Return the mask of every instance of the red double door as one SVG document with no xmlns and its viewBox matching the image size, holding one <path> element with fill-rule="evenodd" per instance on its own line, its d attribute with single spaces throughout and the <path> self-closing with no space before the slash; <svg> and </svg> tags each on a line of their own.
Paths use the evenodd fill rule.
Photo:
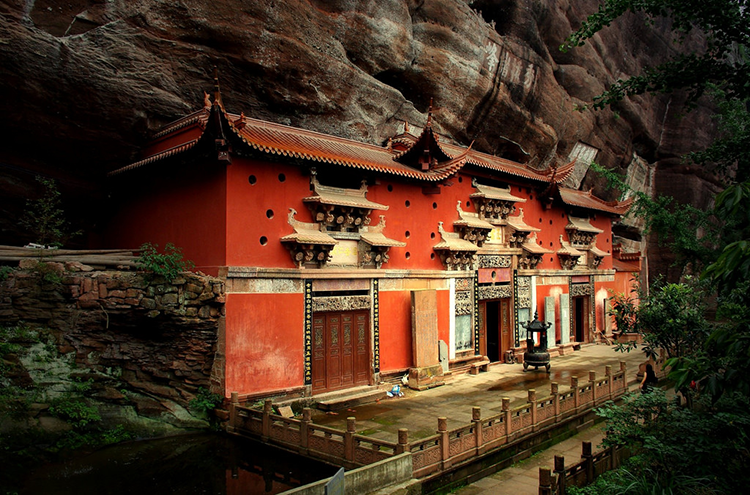
<svg viewBox="0 0 750 495">
<path fill-rule="evenodd" d="M 369 311 L 348 311 L 346 312 L 336 312 L 314 313 L 313 319 L 312 374 L 312 390 L 316 393 L 341 389 L 349 387 L 369 384 L 371 374 L 370 359 Z"/>
</svg>

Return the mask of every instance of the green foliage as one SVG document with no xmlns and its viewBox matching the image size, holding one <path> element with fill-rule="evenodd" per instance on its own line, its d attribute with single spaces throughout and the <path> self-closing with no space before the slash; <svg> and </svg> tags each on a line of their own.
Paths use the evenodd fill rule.
<svg viewBox="0 0 750 495">
<path fill-rule="evenodd" d="M 607 314 L 613 317 L 618 332 L 623 333 L 637 333 L 639 329 L 637 325 L 637 299 L 627 294 L 621 293 L 617 293 L 610 297 L 610 309 Z M 637 292 L 635 288 L 630 292 Z"/>
<path fill-rule="evenodd" d="M 675 43 L 679 44 L 695 29 L 705 34 L 706 48 L 694 53 L 677 53 L 665 63 L 655 67 L 645 67 L 642 73 L 625 80 L 619 80 L 604 93 L 594 99 L 594 108 L 602 108 L 618 102 L 627 96 L 649 92 L 660 93 L 683 89 L 687 90 L 689 103 L 693 103 L 712 85 L 720 86 L 730 99 L 750 97 L 750 59 L 746 50 L 750 45 L 750 14 L 746 0 L 604 0 L 597 12 L 587 17 L 579 29 L 568 37 L 560 50 L 583 45 L 586 41 L 626 12 L 639 12 L 646 15 L 647 22 L 654 24 L 656 18 L 666 18 L 670 20 Z"/>
<path fill-rule="evenodd" d="M 41 186 L 44 191 L 39 199 L 27 200 L 26 209 L 20 220 L 21 226 L 28 230 L 38 244 L 51 247 L 61 247 L 69 238 L 80 234 L 80 231 L 72 231 L 62 208 L 61 195 L 54 180 L 50 180 L 37 175 L 36 180 Z"/>
<path fill-rule="evenodd" d="M 8 279 L 10 274 L 14 271 L 14 268 L 9 266 L 0 266 L 0 282 L 4 281 Z"/>
<path fill-rule="evenodd" d="M 63 280 L 61 273 L 52 265 L 40 259 L 33 266 L 31 270 L 36 276 L 42 285 L 46 284 L 54 286 L 59 286 Z"/>
<path fill-rule="evenodd" d="M 203 387 L 200 387 L 195 398 L 190 401 L 189 404 L 190 409 L 202 414 L 208 414 L 223 403 L 223 398 L 221 395 L 212 393 Z"/>
<path fill-rule="evenodd" d="M 658 279 L 652 286 L 649 297 L 642 300 L 638 310 L 638 328 L 644 336 L 647 353 L 654 356 L 657 349 L 663 349 L 669 358 L 685 356 L 697 352 L 707 339 L 710 329 L 705 317 L 704 292 L 689 277 L 686 283 L 664 283 Z"/>
<path fill-rule="evenodd" d="M 163 253 L 159 253 L 157 244 L 145 243 L 140 248 L 140 254 L 136 261 L 137 266 L 143 270 L 164 277 L 168 282 L 172 282 L 176 278 L 183 272 L 189 270 L 194 267 L 193 261 L 184 260 L 181 249 L 176 247 L 172 243 L 167 243 Z"/>
<path fill-rule="evenodd" d="M 696 399 L 696 408 L 685 408 L 668 399 L 663 391 L 656 389 L 647 394 L 634 394 L 626 397 L 622 405 L 608 404 L 596 412 L 606 419 L 604 446 L 625 445 L 639 452 L 639 462 L 632 466 L 628 474 L 618 473 L 619 482 L 635 482 L 642 478 L 666 490 L 671 488 L 674 493 L 688 493 L 692 489 L 700 488 L 706 491 L 700 493 L 731 493 L 750 483 L 750 435 L 750 399 L 740 394 L 727 395 L 714 405 L 704 397 Z M 634 491 L 631 493 L 648 493 L 652 492 Z M 599 493 L 617 493 L 608 491 Z"/>
<path fill-rule="evenodd" d="M 96 407 L 90 406 L 86 403 L 85 399 L 78 397 L 65 396 L 54 400 L 51 404 L 49 410 L 52 415 L 66 421 L 76 429 L 82 429 L 91 423 L 100 421 L 101 417 Z"/>
</svg>

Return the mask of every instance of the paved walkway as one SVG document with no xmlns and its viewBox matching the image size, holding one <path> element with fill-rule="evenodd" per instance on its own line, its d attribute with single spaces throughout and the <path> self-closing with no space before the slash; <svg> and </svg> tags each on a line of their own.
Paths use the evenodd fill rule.
<svg viewBox="0 0 750 495">
<path fill-rule="evenodd" d="M 600 444 L 604 436 L 602 423 L 582 431 L 572 437 L 494 474 L 481 479 L 452 493 L 462 495 L 487 495 L 492 494 L 539 495 L 539 468 L 554 469 L 554 456 L 559 455 L 564 456 L 566 467 L 581 461 L 582 442 L 587 441 L 591 442 L 593 451 L 596 452 L 601 450 Z"/>
<path fill-rule="evenodd" d="M 398 428 L 408 428 L 410 441 L 424 438 L 437 433 L 437 417 L 447 417 L 449 430 L 471 423 L 472 406 L 480 406 L 482 418 L 501 413 L 503 397 L 510 397 L 512 407 L 526 402 L 528 389 L 535 389 L 539 399 L 550 394 L 550 382 L 558 382 L 561 392 L 568 390 L 571 376 L 578 376 L 581 383 L 588 381 L 589 370 L 595 371 L 597 379 L 605 376 L 605 365 L 611 365 L 613 372 L 619 370 L 619 361 L 627 362 L 627 381 L 634 382 L 639 364 L 645 361 L 643 353 L 636 351 L 628 353 L 617 353 L 612 346 L 589 344 L 567 355 L 551 358 L 551 373 L 531 368 L 525 373 L 521 364 L 497 364 L 490 366 L 490 370 L 476 375 L 464 374 L 450 378 L 445 385 L 421 392 L 405 390 L 405 397 L 384 399 L 377 403 L 364 405 L 332 414 L 314 410 L 313 422 L 346 430 L 346 417 L 356 417 L 356 432 L 396 443 Z"/>
</svg>

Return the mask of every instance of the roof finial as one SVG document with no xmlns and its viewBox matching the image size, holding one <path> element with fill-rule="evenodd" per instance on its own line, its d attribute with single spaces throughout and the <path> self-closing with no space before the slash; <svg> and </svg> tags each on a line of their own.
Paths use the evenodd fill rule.
<svg viewBox="0 0 750 495">
<path fill-rule="evenodd" d="M 214 104 L 218 104 L 224 110 L 221 94 L 219 82 L 218 71 L 218 67 L 214 65 Z"/>
<path fill-rule="evenodd" d="M 409 133 L 409 125 L 408 121 L 405 120 L 404 123 L 404 134 Z"/>
<path fill-rule="evenodd" d="M 432 115 L 433 107 L 433 100 L 434 99 L 430 98 L 430 102 L 428 112 L 428 117 L 426 127 L 430 128 L 431 126 Z"/>
</svg>

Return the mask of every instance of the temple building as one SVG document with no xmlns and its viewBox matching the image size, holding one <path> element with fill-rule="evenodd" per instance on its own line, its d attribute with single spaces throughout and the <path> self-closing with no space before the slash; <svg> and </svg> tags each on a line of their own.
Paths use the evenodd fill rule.
<svg viewBox="0 0 750 495">
<path fill-rule="evenodd" d="M 627 210 L 630 202 L 606 202 L 589 193 L 562 186 L 575 164 L 540 171 L 525 164 L 445 142 L 433 131 L 431 111 L 425 127 L 413 132 L 407 124 L 382 147 L 228 113 L 217 89 L 212 99 L 207 94 L 204 108 L 163 128 L 144 149 L 142 159 L 110 173 L 113 217 L 105 237 L 107 245 L 134 248 L 145 242 L 178 245 L 199 271 L 224 278 L 226 290 L 225 315 L 219 338 L 213 384 L 227 396 L 237 391 L 244 400 L 268 396 L 312 396 L 339 390 L 371 386 L 409 376 L 409 386 L 419 389 L 440 385 L 445 377 L 522 356 L 526 342 L 522 325 L 535 315 L 551 324 L 547 343 L 554 357 L 595 338 L 595 332 L 609 329 L 606 302 L 618 279 L 627 280 L 640 269 L 637 256 L 614 259 L 612 226 Z"/>
</svg>

